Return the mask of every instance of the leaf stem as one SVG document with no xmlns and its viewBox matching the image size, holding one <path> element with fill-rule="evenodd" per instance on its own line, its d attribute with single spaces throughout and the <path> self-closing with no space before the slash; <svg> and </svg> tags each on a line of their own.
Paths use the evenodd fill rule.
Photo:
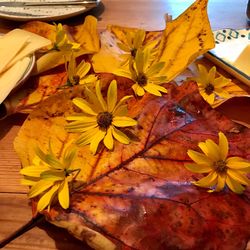
<svg viewBox="0 0 250 250">
<path fill-rule="evenodd" d="M 4 239 L 0 241 L 0 249 L 4 247 L 9 243 L 17 238 L 28 231 L 36 226 L 42 222 L 45 221 L 45 216 L 42 214 L 38 214 L 37 216 L 33 218 L 17 230 L 15 232 L 8 236 Z"/>
</svg>

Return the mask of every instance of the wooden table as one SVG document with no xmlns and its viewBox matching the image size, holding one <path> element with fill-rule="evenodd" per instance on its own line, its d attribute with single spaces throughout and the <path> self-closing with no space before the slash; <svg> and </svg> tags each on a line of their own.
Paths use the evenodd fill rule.
<svg viewBox="0 0 250 250">
<path fill-rule="evenodd" d="M 31 211 L 26 194 L 27 188 L 20 185 L 20 173 L 19 175 L 20 164 L 19 160 L 13 148 L 13 141 L 19 129 L 26 117 L 25 115 L 17 114 L 0 121 L 0 240 L 4 238 L 28 221 L 31 217 Z M 172 14 L 174 19 L 194 1 L 186 0 L 187 1 L 179 0 L 128 0 L 124 1 L 120 0 L 102 0 L 102 5 L 89 13 L 97 16 L 99 21 L 98 26 L 100 30 L 105 28 L 108 23 L 138 27 L 148 30 L 159 30 L 164 28 L 164 21 L 163 17 L 165 13 Z M 24 249 L 41 250 L 57 249 L 62 250 L 90 249 L 85 245 L 72 237 L 65 231 L 47 223 L 43 223 L 38 227 L 34 228 L 9 244 L 3 249 L 15 249 L 20 250 Z M 241 28 L 250 27 L 246 20 L 246 12 L 247 0 L 210 0 L 209 9 L 209 13 L 211 25 L 214 30 L 227 27 L 236 28 Z M 3 20 L 0 20 L 0 32 L 5 32 L 21 24 L 20 23 Z M 81 23 L 84 18 L 84 14 L 65 21 L 62 23 Z M 249 109 L 249 105 L 245 110 Z"/>
</svg>

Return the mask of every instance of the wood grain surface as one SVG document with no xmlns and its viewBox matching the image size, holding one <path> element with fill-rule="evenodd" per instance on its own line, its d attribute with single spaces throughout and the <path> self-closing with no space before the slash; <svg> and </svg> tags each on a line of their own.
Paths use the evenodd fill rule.
<svg viewBox="0 0 250 250">
<path fill-rule="evenodd" d="M 25 115 L 16 114 L 0 121 L 0 241 L 31 219 L 31 211 L 26 194 L 27 188 L 20 185 L 20 176 L 19 171 L 20 167 L 20 163 L 16 154 L 13 148 L 13 141 L 17 134 L 19 129 L 26 117 Z M 102 0 L 102 4 L 97 8 L 87 13 L 97 16 L 99 21 L 98 28 L 101 30 L 105 28 L 107 24 L 116 24 L 133 27 L 139 27 L 148 30 L 159 30 L 164 28 L 164 14 L 169 13 L 175 18 L 189 6 L 193 1 L 185 0 Z M 65 231 L 47 223 L 43 223 L 26 233 L 9 244 L 3 249 L 28 250 L 52 250 L 56 249 L 63 250 L 67 250 L 90 249 L 85 244 L 73 238 Z M 209 7 L 209 14 L 213 31 L 222 28 L 241 28 L 250 27 L 246 20 L 246 14 L 247 0 L 210 0 Z M 0 32 L 5 32 L 16 27 L 20 26 L 20 23 L 4 20 L 0 20 Z M 70 25 L 82 23 L 86 14 L 62 21 Z M 249 110 L 250 105 L 249 101 L 240 105 L 248 106 L 245 110 Z M 226 111 L 230 114 L 230 106 Z M 245 116 L 244 113 L 239 116 Z M 248 118 L 250 119 L 249 113 Z"/>
</svg>

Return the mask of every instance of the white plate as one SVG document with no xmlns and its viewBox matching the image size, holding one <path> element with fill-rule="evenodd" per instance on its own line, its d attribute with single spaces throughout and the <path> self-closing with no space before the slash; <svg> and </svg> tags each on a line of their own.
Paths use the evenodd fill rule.
<svg viewBox="0 0 250 250">
<path fill-rule="evenodd" d="M 216 44 L 216 47 L 207 53 L 205 56 L 237 78 L 246 84 L 250 86 L 250 29 L 242 29 L 238 30 L 230 29 L 223 29 L 214 32 L 214 36 Z"/>
<path fill-rule="evenodd" d="M 74 5 L 68 6 L 42 6 L 22 7 L 0 6 L 0 17 L 6 19 L 18 21 L 38 20 L 51 21 L 61 20 L 67 18 L 72 17 L 85 12 L 93 8 L 94 7 L 87 7 L 83 5 Z M 9 2 L 23 2 L 28 1 L 26 0 L 9 0 Z M 43 2 L 46 0 L 28 0 L 29 3 L 30 2 Z M 0 0 L 0 4 L 1 2 L 6 2 L 6 0 L 1 0 Z M 58 1 L 62 1 L 60 0 L 53 0 L 54 1 L 52 2 Z M 98 5 L 100 2 L 100 0 L 98 0 L 97 3 Z M 52 0 L 48 0 L 49 1 L 47 2 L 52 1 Z"/>
</svg>

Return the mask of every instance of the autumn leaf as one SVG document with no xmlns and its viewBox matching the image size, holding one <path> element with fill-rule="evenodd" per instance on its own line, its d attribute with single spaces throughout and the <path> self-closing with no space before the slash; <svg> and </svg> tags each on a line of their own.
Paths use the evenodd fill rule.
<svg viewBox="0 0 250 250">
<path fill-rule="evenodd" d="M 167 77 L 168 81 L 170 81 L 173 79 L 191 63 L 196 58 L 215 46 L 214 40 L 207 14 L 207 6 L 208 0 L 198 0 L 192 5 L 176 19 L 170 22 L 168 22 L 162 36 L 161 42 L 158 55 L 158 61 L 165 61 L 165 66 L 162 70 Z"/>
<path fill-rule="evenodd" d="M 73 42 L 77 42 L 81 45 L 80 49 L 75 53 L 76 57 L 87 54 L 92 54 L 98 52 L 100 47 L 99 40 L 99 36 L 97 30 L 97 21 L 95 17 L 91 16 L 86 16 L 85 20 L 84 20 L 83 24 L 76 26 L 70 26 L 64 25 L 63 27 L 70 38 Z M 65 60 L 64 57 L 64 53 L 61 51 L 51 51 L 51 52 L 43 54 L 37 61 L 35 70 L 32 74 L 38 74 L 53 68 L 59 65 L 64 64 Z M 22 28 L 29 31 L 45 37 L 49 39 L 53 42 L 55 42 L 56 36 L 56 30 L 54 25 L 51 25 L 44 22 L 36 21 L 31 21 L 22 26 Z"/>
<path fill-rule="evenodd" d="M 128 109 L 130 116 L 137 120 L 138 124 L 136 128 L 124 131 L 134 140 L 128 145 L 116 144 L 113 151 L 106 150 L 102 145 L 96 155 L 90 153 L 88 146 L 79 148 L 79 152 L 74 163 L 82 168 L 81 175 L 77 176 L 77 181 L 81 183 L 78 189 L 71 194 L 69 210 L 65 211 L 58 206 L 53 207 L 46 215 L 48 220 L 58 226 L 66 228 L 78 238 L 85 240 L 96 249 L 170 249 L 174 247 L 178 249 L 204 249 L 204 247 L 212 249 L 244 249 L 249 238 L 250 213 L 249 192 L 248 190 L 241 197 L 227 190 L 217 194 L 209 194 L 201 188 L 192 185 L 191 182 L 200 178 L 203 174 L 196 174 L 189 172 L 183 165 L 191 160 L 187 156 L 187 149 L 197 150 L 198 142 L 210 138 L 216 142 L 218 131 L 223 131 L 227 136 L 230 146 L 229 155 L 250 159 L 250 130 L 234 123 L 210 107 L 200 96 L 195 83 L 189 81 L 178 88 L 173 84 L 164 85 L 168 90 L 168 94 L 161 97 L 157 97 L 146 94 L 139 100 L 131 99 L 128 104 Z M 58 157 L 65 147 L 77 138 L 77 134 L 67 133 L 64 128 L 67 123 L 65 117 L 76 111 L 71 101 L 75 97 L 86 98 L 81 90 L 81 85 L 70 90 L 64 91 L 45 100 L 39 108 L 32 112 L 22 127 L 15 141 L 15 148 L 24 166 L 29 165 L 34 156 L 33 146 L 39 145 L 45 152 L 48 139 L 51 141 L 51 147 Z M 126 95 L 129 88 L 119 85 L 119 95 Z"/>
</svg>

